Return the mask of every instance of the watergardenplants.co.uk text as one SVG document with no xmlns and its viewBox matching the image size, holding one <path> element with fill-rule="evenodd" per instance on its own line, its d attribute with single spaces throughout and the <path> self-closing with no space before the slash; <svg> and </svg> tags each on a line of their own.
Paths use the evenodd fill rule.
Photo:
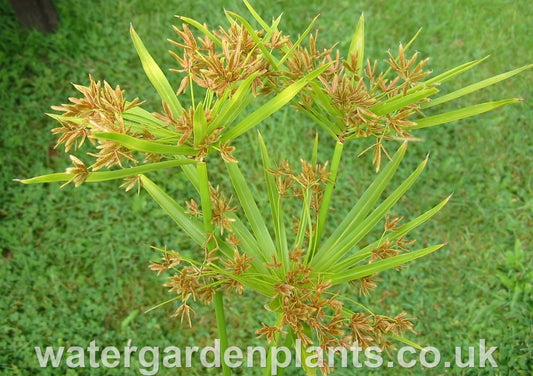
<svg viewBox="0 0 533 376">
<path fill-rule="evenodd" d="M 203 368 L 220 368 L 223 362 L 231 368 L 253 367 L 270 368 L 272 375 L 277 375 L 279 370 L 290 366 L 310 368 L 326 366 L 337 368 L 412 368 L 418 364 L 426 368 L 434 368 L 441 365 L 445 367 L 472 368 L 498 367 L 493 355 L 497 348 L 496 346 L 487 347 L 485 339 L 480 339 L 477 348 L 473 346 L 455 348 L 453 360 L 444 361 L 441 357 L 441 352 L 436 347 L 425 347 L 421 352 L 410 346 L 405 346 L 397 349 L 395 361 L 385 361 L 382 351 L 379 347 L 373 346 L 364 349 L 355 342 L 351 348 L 342 347 L 323 349 L 314 346 L 304 347 L 298 338 L 293 349 L 273 346 L 269 358 L 267 348 L 259 346 L 242 348 L 235 346 L 230 346 L 222 353 L 219 339 L 215 339 L 213 346 L 200 347 L 196 346 L 179 347 L 169 346 L 164 348 L 149 346 L 138 347 L 132 344 L 131 340 L 121 349 L 115 346 L 99 347 L 96 340 L 92 340 L 86 348 L 80 346 L 40 347 L 34 347 L 38 363 L 41 368 L 56 368 L 64 366 L 71 368 L 138 368 L 141 375 L 156 375 L 161 368 L 191 368 L 197 361 Z"/>
</svg>

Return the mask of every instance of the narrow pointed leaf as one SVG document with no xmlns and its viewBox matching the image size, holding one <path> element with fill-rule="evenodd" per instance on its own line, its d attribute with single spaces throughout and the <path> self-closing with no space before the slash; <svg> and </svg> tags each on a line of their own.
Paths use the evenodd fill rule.
<svg viewBox="0 0 533 376">
<path fill-rule="evenodd" d="M 337 140 L 333 155 L 331 159 L 331 166 L 329 172 L 329 179 L 323 194 L 322 203 L 321 201 L 317 222 L 315 236 L 309 248 L 309 252 L 313 258 L 317 248 L 320 243 L 328 214 L 330 208 L 330 204 L 334 189 L 336 185 L 337 176 L 341 160 L 344 147 L 344 143 Z"/>
<path fill-rule="evenodd" d="M 51 173 L 53 174 L 48 174 L 35 177 L 26 179 L 15 179 L 13 180 L 24 184 L 29 184 L 46 183 L 61 182 L 70 180 L 74 175 L 66 173 Z"/>
<path fill-rule="evenodd" d="M 237 163 L 231 162 L 227 162 L 226 165 L 232 184 L 249 223 L 252 231 L 258 243 L 267 255 L 276 255 L 275 246 L 261 213 L 254 199 L 254 196 L 251 191 L 246 180 L 242 174 Z"/>
<path fill-rule="evenodd" d="M 444 244 L 440 244 L 396 256 L 358 267 L 341 272 L 335 273 L 331 278 L 332 284 L 335 285 L 344 283 L 355 280 L 393 268 L 424 256 L 436 251 L 444 246 Z"/>
<path fill-rule="evenodd" d="M 227 86 L 221 96 L 216 98 L 215 102 L 212 108 L 212 113 L 218 116 L 222 109 L 230 98 L 233 91 L 233 87 L 231 86 Z M 213 121 L 217 120 L 215 118 Z M 213 123 L 212 121 L 211 124 Z"/>
<path fill-rule="evenodd" d="M 331 270 L 342 270 L 354 268 L 364 260 L 370 257 L 373 253 L 369 250 L 364 252 L 360 250 L 358 250 L 348 257 L 337 263 L 335 263 L 334 268 L 332 266 Z M 331 273 L 335 273 L 334 271 Z"/>
<path fill-rule="evenodd" d="M 97 182 L 121 179 L 158 170 L 180 166 L 187 164 L 192 164 L 197 163 L 193 160 L 187 159 L 179 159 L 142 165 L 129 168 L 125 168 L 118 170 L 94 172 L 90 172 L 87 177 L 86 182 Z M 17 180 L 24 184 L 44 183 L 68 181 L 75 175 L 67 173 L 55 173 L 53 174 L 44 175 L 28 179 Z"/>
<path fill-rule="evenodd" d="M 234 139 L 246 132 L 273 114 L 289 102 L 311 81 L 317 77 L 329 67 L 329 63 L 310 73 L 301 79 L 290 85 L 262 106 L 226 132 L 220 139 L 223 141 Z"/>
<path fill-rule="evenodd" d="M 197 192 L 199 192 L 199 180 L 197 172 L 195 167 L 190 165 L 182 165 L 181 167 L 186 177 L 191 183 Z"/>
<path fill-rule="evenodd" d="M 488 102 L 467 107 L 457 110 L 416 120 L 417 124 L 409 127 L 409 129 L 419 129 L 454 121 L 478 115 L 501 107 L 522 101 L 518 98 L 509 98 L 511 99 L 499 100 L 501 101 Z"/>
<path fill-rule="evenodd" d="M 405 153 L 407 147 L 407 143 L 403 143 L 400 147 L 389 163 L 383 168 L 374 181 L 367 189 L 359 199 L 354 207 L 350 211 L 326 241 L 322 244 L 318 244 L 318 249 L 315 256 L 312 261 L 312 265 L 318 265 L 322 262 L 326 261 L 329 257 L 330 252 L 344 237 L 349 236 L 349 229 L 354 227 L 361 223 L 371 210 L 394 175 Z"/>
<path fill-rule="evenodd" d="M 327 261 L 321 264 L 319 268 L 326 268 L 328 267 L 335 268 L 335 264 L 338 262 L 376 226 L 379 221 L 384 218 L 389 211 L 396 203 L 414 183 L 422 172 L 426 165 L 428 159 L 425 159 L 410 176 L 406 179 L 377 207 L 360 223 L 348 229 L 348 235 L 342 238 L 334 248 L 330 250 Z"/>
<path fill-rule="evenodd" d="M 75 123 L 86 127 L 90 127 L 90 124 L 88 124 L 87 120 L 81 118 L 68 116 L 60 115 L 61 114 L 46 113 L 46 115 L 60 122 L 63 121 L 67 121 Z"/>
<path fill-rule="evenodd" d="M 207 167 L 206 163 L 204 161 L 197 163 L 196 168 L 197 174 L 199 181 L 201 210 L 202 212 L 202 217 L 204 225 L 204 233 L 209 234 L 214 233 L 214 224 L 212 221 L 213 216 L 209 182 L 208 175 Z M 215 247 L 214 239 L 210 239 L 207 245 L 207 249 L 210 253 Z"/>
<path fill-rule="evenodd" d="M 131 150 L 147 153 L 161 154 L 182 155 L 196 155 L 196 151 L 192 147 L 185 145 L 180 146 L 170 145 L 166 145 L 155 141 L 147 140 L 142 140 L 122 133 L 102 132 L 96 132 L 92 134 L 97 138 L 116 142 Z"/>
<path fill-rule="evenodd" d="M 369 109 L 377 115 L 382 115 L 390 113 L 398 110 L 414 103 L 418 102 L 423 99 L 431 96 L 437 93 L 439 91 L 435 88 L 431 88 L 427 89 L 423 89 L 407 95 L 400 94 L 389 99 L 371 107 Z"/>
<path fill-rule="evenodd" d="M 387 333 L 387 336 L 398 341 L 403 343 L 408 346 L 410 346 L 418 350 L 422 351 L 424 348 L 418 344 L 414 342 L 409 340 L 406 338 L 402 336 L 398 336 L 390 333 Z"/>
<path fill-rule="evenodd" d="M 333 132 L 335 138 L 340 135 L 346 130 L 346 126 L 342 118 L 342 112 L 336 107 L 331 104 L 331 97 L 326 94 L 322 90 L 320 86 L 317 82 L 312 82 L 308 85 L 312 88 L 314 101 L 320 105 L 324 110 L 322 113 L 327 120 L 327 124 L 325 127 L 328 132 Z M 305 109 L 305 113 L 311 113 L 316 110 L 312 107 L 308 109 Z"/>
<path fill-rule="evenodd" d="M 319 136 L 317 132 L 315 135 L 315 136 L 311 158 L 311 164 L 316 165 L 318 162 L 318 158 L 319 140 Z"/>
<path fill-rule="evenodd" d="M 419 28 L 417 32 L 415 34 L 410 40 L 404 47 L 404 51 L 407 51 L 409 48 L 414 42 L 421 32 L 422 30 L 422 28 Z"/>
<path fill-rule="evenodd" d="M 435 206 L 421 215 L 405 224 L 398 227 L 395 231 L 390 233 L 386 238 L 392 241 L 400 238 L 421 225 L 426 222 L 439 212 L 448 202 L 451 198 L 451 195 L 445 199 Z M 360 251 L 363 252 L 369 250 L 378 244 L 373 243 L 366 247 Z"/>
<path fill-rule="evenodd" d="M 158 119 L 153 115 L 149 112 L 145 110 L 140 107 L 133 107 L 124 112 L 122 116 L 124 120 L 139 124 L 132 127 L 133 130 L 140 131 L 147 130 L 153 135 L 160 138 L 169 137 L 177 137 L 177 133 L 167 128 L 168 124 Z"/>
<path fill-rule="evenodd" d="M 488 58 L 488 56 L 481 59 L 474 60 L 453 68 L 445 72 L 427 80 L 414 87 L 410 88 L 407 92 L 409 94 L 413 92 L 429 86 L 435 84 L 441 84 L 452 79 L 476 66 Z"/>
<path fill-rule="evenodd" d="M 202 101 L 200 102 L 196 108 L 194 113 L 193 122 L 194 146 L 197 147 L 203 142 L 207 134 L 207 121 L 204 110 Z"/>
<path fill-rule="evenodd" d="M 251 91 L 252 84 L 257 76 L 255 72 L 241 82 L 240 81 L 239 86 L 233 95 L 228 99 L 226 99 L 224 105 L 216 112 L 214 111 L 215 119 L 208 125 L 208 132 L 212 132 L 219 127 L 229 127 L 232 123 L 244 110 L 253 99 L 253 95 Z"/>
<path fill-rule="evenodd" d="M 264 263 L 272 262 L 271 255 L 266 253 L 264 249 L 259 244 L 253 234 L 249 231 L 248 227 L 244 224 L 238 216 L 233 213 L 227 215 L 234 221 L 231 225 L 232 229 L 239 240 L 240 244 L 239 246 L 242 251 L 252 258 L 252 265 L 259 271 L 266 274 L 270 274 L 269 270 Z"/>
<path fill-rule="evenodd" d="M 228 279 L 237 281 L 241 283 L 244 287 L 254 290 L 259 293 L 268 298 L 272 297 L 275 293 L 274 285 L 277 281 L 277 279 L 269 278 L 270 277 L 269 273 L 256 273 L 248 271 L 240 275 L 233 273 L 214 265 L 213 268 L 217 269 L 217 274 L 226 275 Z"/>
<path fill-rule="evenodd" d="M 262 18 L 247 0 L 243 0 L 244 3 L 250 13 L 265 31 L 270 32 L 271 32 L 271 28 L 270 27 Z"/>
<path fill-rule="evenodd" d="M 354 252 L 352 255 L 343 260 L 334 267 L 344 269 L 346 269 L 353 267 L 362 260 L 370 255 L 372 250 L 376 248 L 385 241 L 394 241 L 404 236 L 414 229 L 426 222 L 443 208 L 447 203 L 451 197 L 451 195 L 434 207 L 411 221 L 399 227 L 396 231 L 388 233 L 384 238 L 379 239 L 363 248 Z"/>
<path fill-rule="evenodd" d="M 364 36 L 364 16 L 362 13 L 357 24 L 356 29 L 352 38 L 351 43 L 349 48 L 348 57 L 352 54 L 357 54 L 357 72 L 360 77 L 363 69 L 364 59 L 364 43 L 365 45 Z"/>
<path fill-rule="evenodd" d="M 336 122 L 328 118 L 328 113 L 324 111 L 317 111 L 317 106 L 308 107 L 304 107 L 300 104 L 296 103 L 295 106 L 303 112 L 307 116 L 314 121 L 335 140 L 338 140 L 339 136 L 342 132 L 340 126 L 345 126 L 342 124 L 342 120 Z"/>
<path fill-rule="evenodd" d="M 421 108 L 424 109 L 432 107 L 456 99 L 474 92 L 507 79 L 525 70 L 532 68 L 533 64 L 532 64 L 501 74 L 497 75 L 488 79 L 478 82 L 437 98 L 426 103 L 422 104 Z"/>
<path fill-rule="evenodd" d="M 141 175 L 142 186 L 160 206 L 178 225 L 196 244 L 201 245 L 205 242 L 206 238 L 205 238 L 203 229 L 199 222 L 190 218 L 190 216 L 185 213 L 185 209 L 174 200 L 157 185 L 144 175 Z"/>
<path fill-rule="evenodd" d="M 281 199 L 276 184 L 274 176 L 269 171 L 272 167 L 272 166 L 268 150 L 260 133 L 259 133 L 258 138 L 262 158 L 264 174 L 265 177 L 271 211 L 274 224 L 274 229 L 276 240 L 276 245 L 278 258 L 283 261 L 284 266 L 288 264 L 287 243 L 287 238 L 284 221 L 283 211 L 281 205 Z"/>
<path fill-rule="evenodd" d="M 130 32 L 133 43 L 141 61 L 144 70 L 147 76 L 163 101 L 168 104 L 174 116 L 178 119 L 182 114 L 183 110 L 178 98 L 166 77 L 146 48 L 138 35 L 132 25 L 130 28 Z"/>
</svg>

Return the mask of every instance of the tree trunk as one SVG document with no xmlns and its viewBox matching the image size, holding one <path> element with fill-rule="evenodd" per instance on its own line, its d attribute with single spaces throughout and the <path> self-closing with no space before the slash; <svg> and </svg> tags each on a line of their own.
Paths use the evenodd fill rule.
<svg viewBox="0 0 533 376">
<path fill-rule="evenodd" d="M 57 28 L 58 24 L 58 15 L 52 0 L 10 0 L 13 8 L 20 22 L 24 27 L 31 28 L 35 28 L 46 33 L 54 32 Z"/>
</svg>

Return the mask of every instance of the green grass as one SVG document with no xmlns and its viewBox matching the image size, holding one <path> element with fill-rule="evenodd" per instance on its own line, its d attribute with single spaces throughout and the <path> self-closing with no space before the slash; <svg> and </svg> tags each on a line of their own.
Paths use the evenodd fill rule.
<svg viewBox="0 0 533 376">
<path fill-rule="evenodd" d="M 221 9 L 243 10 L 239 1 L 186 2 L 182 1 L 92 1 L 90 7 L 84 2 L 56 0 L 61 20 L 59 31 L 51 36 L 20 30 L 7 0 L 0 0 L 0 89 L 1 117 L 0 282 L 0 375 L 59 374 L 52 369 L 39 369 L 33 346 L 86 346 L 95 338 L 100 346 L 125 346 L 128 339 L 139 346 L 181 346 L 210 344 L 216 333 L 213 308 L 197 306 L 196 326 L 190 330 L 171 317 L 172 305 L 142 315 L 143 310 L 168 298 L 161 281 L 146 267 L 155 254 L 148 246 L 188 247 L 188 243 L 147 195 L 126 194 L 111 182 L 59 189 L 59 185 L 23 186 L 11 180 L 65 169 L 66 156 L 53 150 L 54 140 L 49 131 L 56 124 L 44 115 L 51 105 L 63 103 L 75 93 L 69 82 L 86 83 L 88 74 L 124 88 L 127 94 L 149 100 L 149 108 L 158 109 L 157 98 L 142 70 L 127 31 L 131 22 L 156 59 L 165 69 L 175 66 L 167 51 L 174 13 L 207 22 L 212 28 L 225 21 Z M 423 211 L 453 192 L 453 199 L 437 217 L 416 233 L 419 246 L 446 241 L 448 246 L 398 272 L 382 274 L 378 289 L 366 300 L 376 311 L 393 315 L 404 311 L 417 318 L 415 341 L 441 349 L 443 360 L 449 359 L 456 346 L 477 346 L 479 338 L 485 338 L 488 346 L 499 346 L 495 357 L 500 368 L 486 370 L 488 374 L 529 375 L 533 368 L 532 226 L 533 211 L 532 72 L 528 72 L 463 100 L 465 104 L 516 96 L 525 98 L 525 102 L 473 119 L 417 132 L 426 141 L 410 145 L 402 176 L 430 151 L 429 168 L 397 208 L 398 213 L 407 217 Z M 367 55 L 379 59 L 424 27 L 413 48 L 432 58 L 431 67 L 437 73 L 472 59 L 491 54 L 491 58 L 464 79 L 469 83 L 531 62 L 532 41 L 528 34 L 533 18 L 528 0 L 459 1 L 433 2 L 419 0 L 407 2 L 375 1 L 314 1 L 284 2 L 276 0 L 253 5 L 267 20 L 284 12 L 283 29 L 296 36 L 318 12 L 322 14 L 318 24 L 323 43 L 340 42 L 339 48 L 347 50 L 356 20 L 364 11 L 367 31 Z M 284 110 L 260 127 L 275 157 L 297 160 L 301 154 L 311 155 L 312 138 L 302 136 L 304 118 Z M 242 346 L 262 343 L 253 337 L 264 318 L 263 300 L 248 294 L 242 299 L 227 299 L 230 342 Z M 368 157 L 356 158 L 363 145 L 350 146 L 341 165 L 344 178 L 333 201 L 339 215 L 367 185 L 373 175 Z M 238 158 L 254 168 L 261 162 L 252 136 L 244 136 Z M 155 176 L 169 192 L 176 194 L 190 189 L 178 175 L 160 174 Z M 129 373 L 125 369 L 61 370 L 62 375 L 134 375 L 135 364 Z M 409 369 L 362 370 L 357 373 L 423 374 L 419 366 Z M 439 374 L 479 374 L 479 369 L 440 368 Z M 140 312 L 130 323 L 124 321 L 134 310 Z M 319 151 L 324 159 L 332 152 L 326 147 Z M 250 177 L 260 183 L 258 171 L 250 171 Z M 189 374 L 206 374 L 198 366 Z M 160 375 L 186 373 L 161 370 Z M 243 369 L 241 375 L 254 374 L 251 370 Z M 180 78 L 171 76 L 176 87 Z"/>
</svg>

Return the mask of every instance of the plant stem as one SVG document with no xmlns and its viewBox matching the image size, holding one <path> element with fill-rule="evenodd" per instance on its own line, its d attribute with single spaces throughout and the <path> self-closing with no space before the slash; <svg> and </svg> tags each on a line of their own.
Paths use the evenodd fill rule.
<svg viewBox="0 0 533 376">
<path fill-rule="evenodd" d="M 281 332 L 280 334 L 279 332 L 275 334 L 275 340 L 270 345 L 268 349 L 267 359 L 267 363 L 263 373 L 264 376 L 269 376 L 273 373 L 271 373 L 272 361 L 272 352 L 274 347 L 278 347 L 282 338 Z M 283 317 L 282 313 L 279 313 L 277 319 L 275 326 L 279 326 L 281 323 L 282 317 Z"/>
<path fill-rule="evenodd" d="M 307 350 L 311 345 L 305 346 L 305 350 L 301 348 L 301 344 L 297 345 L 298 340 L 295 335 L 294 331 L 289 327 L 287 334 L 286 333 L 283 347 L 288 348 L 294 348 L 295 352 L 295 360 L 297 360 L 296 364 L 303 368 L 307 376 L 316 376 L 317 372 L 317 367 L 308 367 L 306 360 L 311 354 Z M 272 358 L 272 354 L 273 348 L 279 346 L 283 337 L 280 332 L 275 335 L 275 340 L 269 347 L 266 367 L 263 373 L 264 376 L 272 375 L 272 364 L 276 362 Z M 281 376 L 285 374 L 286 366 L 277 370 L 277 375 Z M 281 321 L 283 317 L 283 313 L 279 313 L 276 325 L 277 326 L 281 325 Z M 312 335 L 310 327 L 308 326 L 304 328 L 305 333 L 310 337 Z M 297 350 L 297 346 L 300 346 L 300 350 Z"/>
<path fill-rule="evenodd" d="M 197 163 L 197 169 L 198 177 L 199 189 L 201 204 L 204 229 L 207 235 L 213 234 L 214 230 L 214 226 L 212 222 L 212 208 L 210 190 L 210 186 L 208 178 L 207 165 L 204 161 Z M 213 250 L 215 246 L 214 240 L 211 236 L 207 246 Z"/>
<path fill-rule="evenodd" d="M 212 222 L 212 209 L 210 191 L 210 187 L 206 162 L 202 161 L 197 164 L 199 188 L 204 226 L 204 230 L 209 239 L 206 246 L 209 253 L 215 249 L 216 243 L 211 234 L 214 234 L 214 226 Z M 224 354 L 228 346 L 227 334 L 226 327 L 222 293 L 218 290 L 214 296 L 215 313 L 219 340 L 220 340 L 220 346 L 221 354 Z M 231 376 L 231 370 L 222 359 L 223 376 Z"/>
<path fill-rule="evenodd" d="M 344 144 L 341 140 L 337 140 L 331 162 L 330 174 L 329 181 L 325 189 L 317 221 L 317 226 L 315 236 L 312 244 L 310 248 L 310 254 L 309 261 L 310 261 L 320 242 L 330 205 L 332 194 L 335 187 L 339 167 L 342 155 Z"/>
<path fill-rule="evenodd" d="M 223 302 L 223 296 L 221 291 L 217 291 L 214 296 L 214 301 L 216 321 L 217 325 L 218 335 L 220 342 L 220 348 L 222 359 L 221 358 L 222 363 L 223 375 L 226 376 L 231 376 L 231 370 L 224 361 L 223 355 L 228 347 L 228 342 L 227 335 L 225 318 Z"/>
</svg>

